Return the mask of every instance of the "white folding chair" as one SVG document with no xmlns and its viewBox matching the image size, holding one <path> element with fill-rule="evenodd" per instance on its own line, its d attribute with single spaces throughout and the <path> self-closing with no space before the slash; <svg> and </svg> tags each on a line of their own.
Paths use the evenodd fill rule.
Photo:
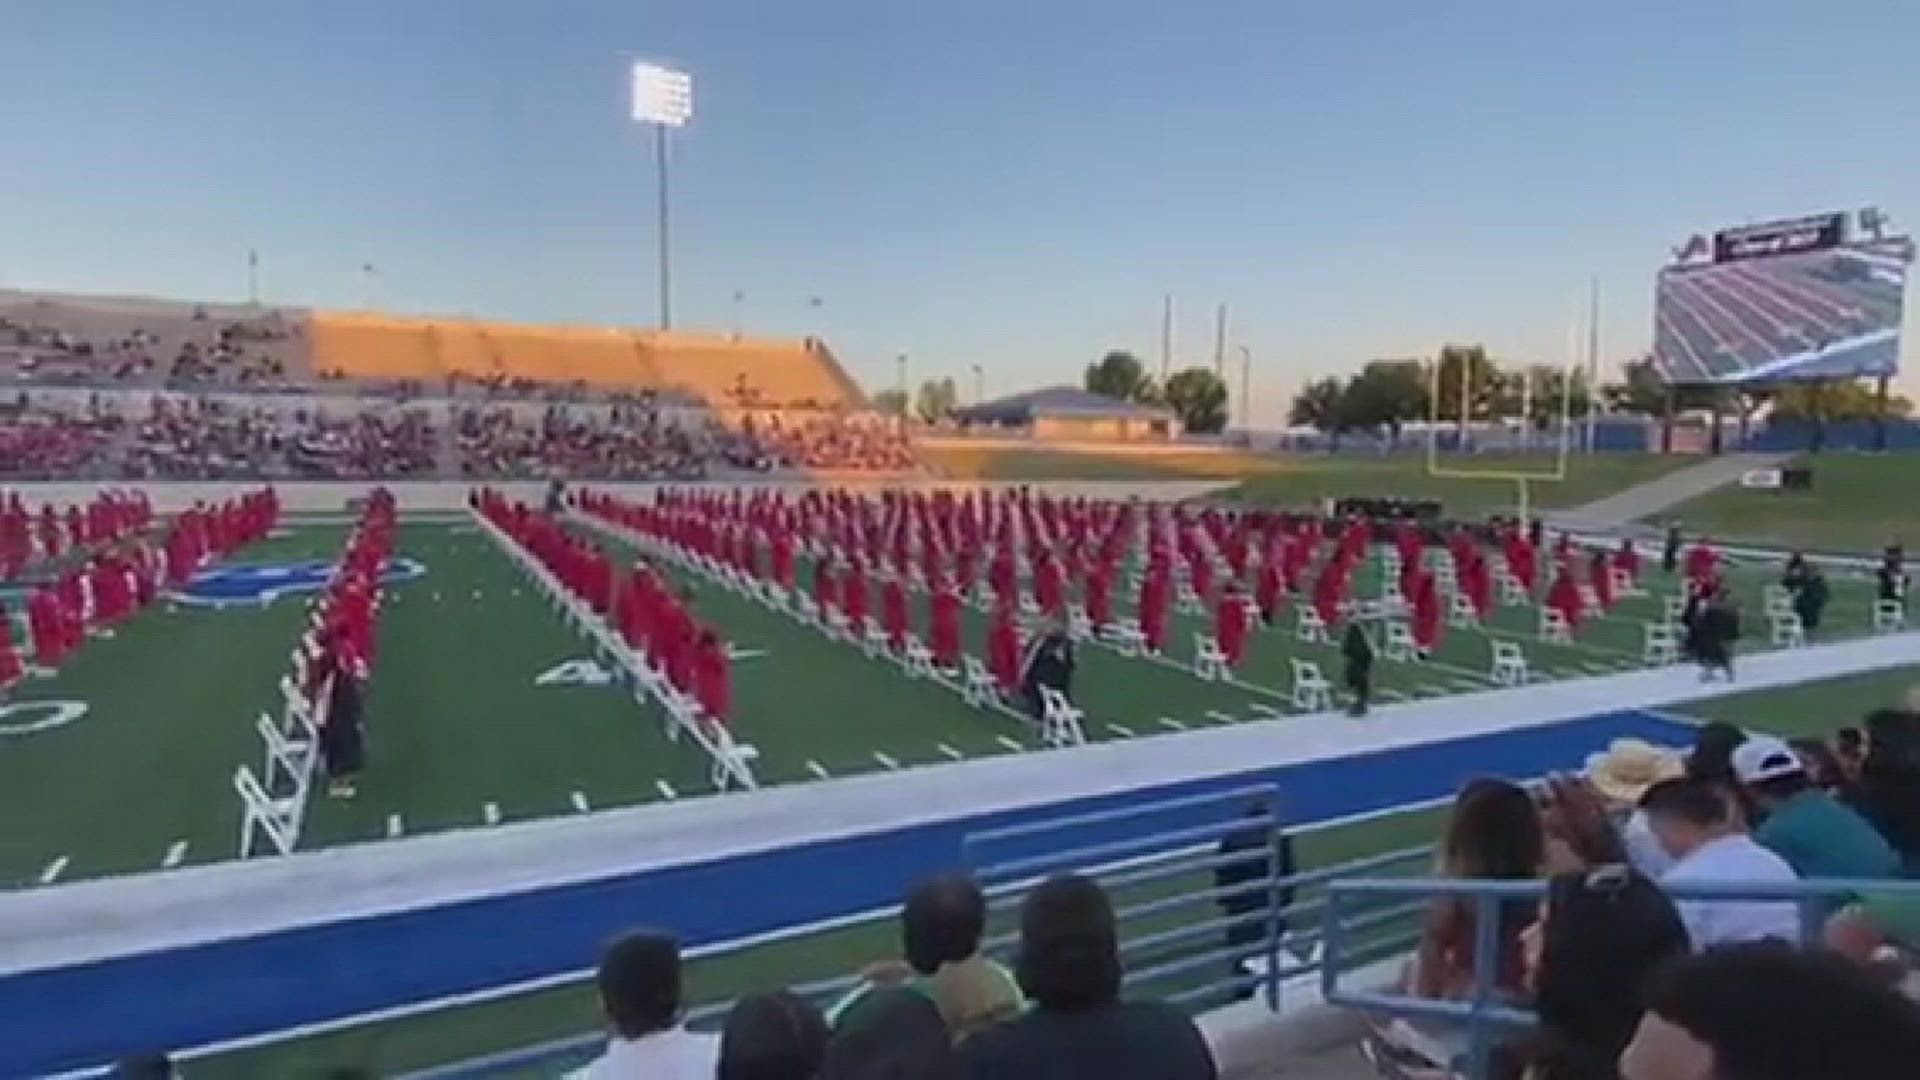
<svg viewBox="0 0 1920 1080">
<path fill-rule="evenodd" d="M 1291 702 L 1294 708 L 1309 712 L 1320 711 L 1332 708 L 1332 688 L 1322 673 L 1317 663 L 1295 658 L 1291 660 L 1292 676 Z"/>
<path fill-rule="evenodd" d="M 1540 609 L 1538 636 L 1541 641 L 1560 644 L 1569 644 L 1573 641 L 1571 627 L 1559 609 L 1544 605 Z"/>
<path fill-rule="evenodd" d="M 1078 603 L 1069 603 L 1067 609 L 1069 634 L 1075 640 L 1085 640 L 1092 637 L 1095 629 L 1086 609 Z"/>
<path fill-rule="evenodd" d="M 752 773 L 752 766 L 759 758 L 757 748 L 750 744 L 736 742 L 725 725 L 717 722 L 710 722 L 705 729 L 712 744 L 711 751 L 713 759 L 709 774 L 710 783 L 714 791 L 723 792 L 732 788 L 752 789 L 757 786 Z"/>
<path fill-rule="evenodd" d="M 901 662 L 903 672 L 910 677 L 919 678 L 931 678 L 934 674 L 931 650 L 915 635 L 909 634 L 904 638 L 904 645 Z"/>
<path fill-rule="evenodd" d="M 1498 572 L 1497 580 L 1499 588 L 1501 606 L 1523 606 L 1532 602 L 1532 597 L 1523 587 L 1519 579 L 1504 569 Z"/>
<path fill-rule="evenodd" d="M 1083 745 L 1085 741 L 1082 723 L 1084 712 L 1072 703 L 1059 691 L 1051 687 L 1041 685 L 1040 690 L 1042 701 L 1042 744 L 1050 748 Z"/>
<path fill-rule="evenodd" d="M 1530 679 L 1528 664 L 1524 652 L 1516 641 L 1492 641 L 1492 657 L 1490 677 L 1498 685 L 1511 687 L 1525 685 Z"/>
<path fill-rule="evenodd" d="M 1771 643 L 1776 647 L 1785 648 L 1798 648 L 1806 645 L 1805 627 L 1801 618 L 1795 611 L 1769 614 Z"/>
<path fill-rule="evenodd" d="M 1215 638 L 1203 633 L 1195 633 L 1193 670 L 1199 678 L 1209 681 L 1218 681 L 1226 679 L 1229 673 L 1227 659 Z"/>
<path fill-rule="evenodd" d="M 1299 605 L 1296 633 L 1297 640 L 1303 643 L 1318 644 L 1330 644 L 1331 640 L 1328 627 L 1316 608 L 1310 604 Z"/>
<path fill-rule="evenodd" d="M 862 638 L 863 648 L 868 658 L 877 658 L 890 651 L 890 638 L 882 626 L 870 616 L 862 616 Z"/>
<path fill-rule="evenodd" d="M 1873 622 L 1875 632 L 1885 634 L 1897 632 L 1905 628 L 1906 621 L 1905 604 L 1896 600 L 1879 600 L 1875 602 Z"/>
<path fill-rule="evenodd" d="M 1106 628 L 1105 636 L 1122 656 L 1135 657 L 1142 656 L 1146 648 L 1146 640 L 1143 629 L 1135 618 L 1122 618 Z"/>
<path fill-rule="evenodd" d="M 962 696 L 968 705 L 978 708 L 989 707 L 998 701 L 999 689 L 996 681 L 979 658 L 969 654 L 962 656 L 963 678 Z"/>
<path fill-rule="evenodd" d="M 1678 635 L 1673 622 L 1648 622 L 1643 625 L 1643 662 L 1650 666 L 1662 666 L 1677 663 L 1679 656 Z"/>
<path fill-rule="evenodd" d="M 1393 661 L 1410 662 L 1419 659 L 1418 651 L 1407 624 L 1396 621 L 1390 621 L 1385 624 L 1385 641 L 1383 651 L 1386 658 Z"/>
<path fill-rule="evenodd" d="M 1448 621 L 1449 625 L 1456 628 L 1472 628 L 1478 626 L 1478 613 L 1469 597 L 1462 593 L 1456 592 L 1449 599 Z"/>
<path fill-rule="evenodd" d="M 1631 574 L 1622 569 L 1616 567 L 1609 570 L 1609 575 L 1615 597 L 1639 597 L 1645 594 Z"/>
</svg>

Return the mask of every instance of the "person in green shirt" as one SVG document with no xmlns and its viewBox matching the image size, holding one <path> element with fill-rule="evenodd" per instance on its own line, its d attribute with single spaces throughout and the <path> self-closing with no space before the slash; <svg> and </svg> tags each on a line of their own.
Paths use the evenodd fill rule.
<svg viewBox="0 0 1920 1080">
<path fill-rule="evenodd" d="M 1782 857 L 1802 879 L 1881 879 L 1896 876 L 1901 861 L 1891 845 L 1866 819 L 1814 785 L 1802 762 L 1786 742 L 1768 735 L 1754 735 L 1735 749 L 1731 760 L 1736 778 L 1748 790 L 1764 820 L 1752 831 L 1754 840 Z M 1834 898 L 1834 907 L 1845 898 Z"/>
</svg>

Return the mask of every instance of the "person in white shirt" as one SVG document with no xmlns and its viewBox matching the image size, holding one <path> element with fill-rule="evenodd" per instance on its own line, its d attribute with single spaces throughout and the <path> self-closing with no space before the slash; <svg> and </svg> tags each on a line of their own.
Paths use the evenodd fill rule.
<svg viewBox="0 0 1920 1080">
<path fill-rule="evenodd" d="M 1789 864 L 1736 827 L 1728 795 L 1710 781 L 1689 778 L 1664 781 L 1651 787 L 1640 804 L 1656 837 L 1675 863 L 1661 878 L 1662 885 L 1672 888 L 1689 884 L 1727 884 L 1772 885 L 1799 880 Z M 1770 939 L 1794 942 L 1801 936 L 1797 905 L 1789 901 L 1675 899 L 1695 952 L 1721 945 Z"/>
<path fill-rule="evenodd" d="M 681 998 L 681 963 L 678 945 L 669 935 L 637 930 L 621 936 L 605 947 L 597 973 L 597 984 L 610 1035 L 605 1053 L 584 1069 L 571 1074 L 573 1080 L 712 1080 L 717 1070 L 718 1036 L 693 1033 L 680 1026 Z"/>
</svg>

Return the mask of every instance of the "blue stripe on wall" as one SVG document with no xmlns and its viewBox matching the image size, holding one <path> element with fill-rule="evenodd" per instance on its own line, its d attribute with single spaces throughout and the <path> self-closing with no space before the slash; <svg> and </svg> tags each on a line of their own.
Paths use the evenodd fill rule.
<svg viewBox="0 0 1920 1080">
<path fill-rule="evenodd" d="M 608 936 L 637 924 L 672 928 L 688 946 L 723 941 L 894 904 L 912 879 L 961 863 L 961 843 L 969 832 L 1258 783 L 1278 785 L 1289 820 L 1307 824 L 1443 797 L 1474 775 L 1534 776 L 1576 766 L 1612 739 L 1631 735 L 1671 744 L 1691 742 L 1690 728 L 1651 714 L 1629 710 L 1540 727 L 1189 781 L 1155 788 L 896 829 L 709 862 L 128 957 L 0 979 L 0 1074 L 30 1075 L 98 1065 L 139 1049 L 192 1047 L 471 992 L 589 967 Z M 996 862 L 1137 834 L 1146 826 L 1136 819 L 1098 823 L 995 845 Z M 1217 804 L 1152 819 L 1151 831 L 1221 820 Z"/>
</svg>

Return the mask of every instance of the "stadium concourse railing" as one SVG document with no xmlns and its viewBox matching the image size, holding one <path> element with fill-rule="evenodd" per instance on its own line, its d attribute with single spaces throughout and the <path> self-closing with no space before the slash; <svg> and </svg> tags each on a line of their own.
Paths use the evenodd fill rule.
<svg viewBox="0 0 1920 1080">
<path fill-rule="evenodd" d="M 1532 1011 L 1503 1002 L 1495 986 L 1501 906 L 1515 904 L 1537 905 L 1548 887 L 1545 881 L 1503 882 L 1471 880 L 1340 878 L 1327 884 L 1322 933 L 1327 958 L 1320 969 L 1322 999 L 1378 1017 L 1420 1022 L 1421 1050 L 1448 1058 L 1442 1071 L 1461 1080 L 1485 1080 L 1490 1074 L 1491 1057 L 1499 1036 L 1531 1028 L 1537 1020 Z M 1473 984 L 1467 1000 L 1437 1000 L 1341 983 L 1354 955 L 1374 955 L 1368 942 L 1353 940 L 1349 911 L 1372 909 L 1383 903 L 1424 905 L 1440 895 L 1458 897 L 1473 906 L 1475 934 Z M 1866 896 L 1887 896 L 1920 899 L 1920 880 L 1821 879 L 1781 883 L 1684 883 L 1664 887 L 1675 901 L 1743 900 L 1792 902 L 1799 908 L 1801 944 L 1819 942 L 1830 903 Z"/>
<path fill-rule="evenodd" d="M 1273 786 L 1251 786 L 970 834 L 963 845 L 966 860 L 988 895 L 990 918 L 984 950 L 1006 960 L 1017 946 L 1016 913 L 1028 889 L 1049 875 L 1070 870 L 1097 878 L 1114 898 L 1128 995 L 1165 1001 L 1198 1011 L 1254 997 L 1276 1011 L 1318 1003 L 1325 965 L 1335 954 L 1324 946 L 1330 882 L 1368 874 L 1412 873 L 1431 864 L 1430 845 L 1396 850 L 1303 872 L 1277 874 L 1287 836 L 1273 809 L 1283 804 Z M 556 1075 L 581 1066 L 601 1051 L 606 1037 L 596 1031 L 414 1072 L 404 1080 L 475 1080 L 482 1077 Z M 1421 899 L 1396 897 L 1380 904 L 1349 901 L 1342 906 L 1340 960 L 1361 966 L 1410 951 L 1417 937 Z M 857 974 L 785 987 L 825 1007 L 857 986 Z M 696 1030 L 716 1030 L 733 1004 L 722 1000 L 690 1009 L 685 1022 Z M 1123 840 L 1090 844 L 1073 840 L 1082 830 L 1110 829 L 1116 821 L 1140 823 L 1141 831 Z M 1265 868 L 1246 879 L 1218 885 L 1215 875 L 1222 867 L 1250 862 Z M 1172 828 L 1154 827 L 1156 816 L 1190 821 L 1197 815 L 1216 820 Z M 874 957 L 844 957 L 849 973 Z M 1238 913 L 1226 914 L 1223 905 L 1238 898 Z"/>
</svg>

